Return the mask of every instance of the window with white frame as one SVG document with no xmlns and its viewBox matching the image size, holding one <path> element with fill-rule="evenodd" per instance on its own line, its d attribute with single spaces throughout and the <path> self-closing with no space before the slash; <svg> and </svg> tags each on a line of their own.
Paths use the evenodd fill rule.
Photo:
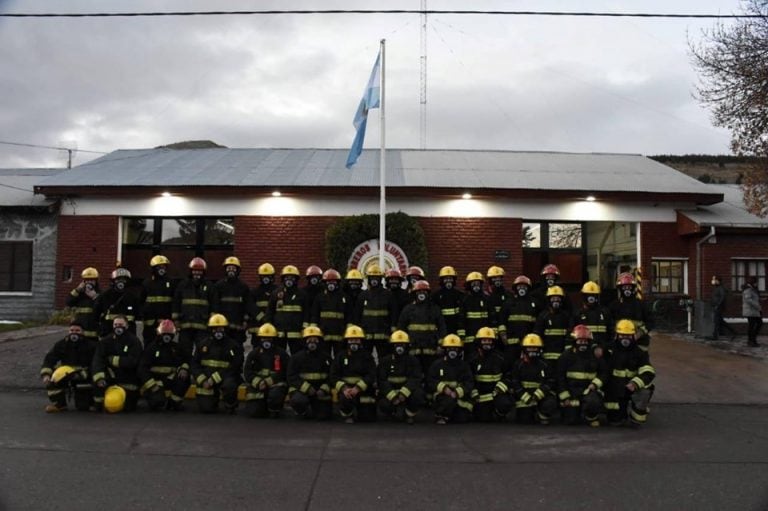
<svg viewBox="0 0 768 511">
<path fill-rule="evenodd" d="M 652 260 L 652 293 L 663 293 L 682 294 L 686 292 L 685 285 L 685 279 L 687 260 L 672 259 L 666 260 L 662 259 Z"/>
<path fill-rule="evenodd" d="M 732 259 L 731 266 L 732 284 L 732 290 L 739 292 L 750 277 L 756 277 L 759 291 L 766 291 L 766 264 L 768 260 L 762 259 L 748 259 Z"/>
</svg>

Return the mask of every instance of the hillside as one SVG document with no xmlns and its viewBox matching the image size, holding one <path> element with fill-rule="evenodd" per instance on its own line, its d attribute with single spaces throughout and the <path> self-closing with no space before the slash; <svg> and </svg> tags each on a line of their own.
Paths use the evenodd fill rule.
<svg viewBox="0 0 768 511">
<path fill-rule="evenodd" d="M 737 184 L 741 182 L 741 176 L 745 174 L 747 170 L 759 160 L 755 158 L 740 157 L 723 155 L 656 155 L 648 157 L 669 166 L 688 175 L 704 182 Z"/>
</svg>

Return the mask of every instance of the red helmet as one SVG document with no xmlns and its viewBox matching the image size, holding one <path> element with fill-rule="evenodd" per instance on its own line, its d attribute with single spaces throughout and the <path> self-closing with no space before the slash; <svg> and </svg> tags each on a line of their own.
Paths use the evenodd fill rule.
<svg viewBox="0 0 768 511">
<path fill-rule="evenodd" d="M 531 280 L 527 277 L 523 275 L 519 275 L 521 276 L 516 277 L 513 283 L 513 285 L 526 285 L 530 287 L 532 285 Z"/>
<path fill-rule="evenodd" d="M 311 265 L 306 269 L 306 273 L 304 274 L 308 277 L 313 276 L 318 276 L 323 275 L 323 271 L 320 267 L 315 265 Z"/>
<path fill-rule="evenodd" d="M 628 285 L 637 285 L 634 276 L 628 272 L 624 272 L 619 275 L 617 279 L 617 284 L 616 282 L 617 287 Z"/>
<path fill-rule="evenodd" d="M 339 272 L 334 269 L 328 269 L 323 273 L 323 277 L 322 277 L 324 281 L 335 280 L 341 280 L 341 276 Z"/>
<path fill-rule="evenodd" d="M 415 292 L 422 291 L 429 291 L 430 287 L 429 283 L 425 280 L 420 280 L 415 283 L 413 287 L 413 291 Z"/>
<path fill-rule="evenodd" d="M 575 339 L 586 339 L 593 340 L 593 335 L 590 329 L 586 325 L 581 324 L 574 326 L 572 333 L 572 337 Z"/>
<path fill-rule="evenodd" d="M 557 266 L 553 264 L 546 264 L 541 271 L 541 275 L 554 274 L 559 276 L 560 274 L 559 270 Z"/>
<path fill-rule="evenodd" d="M 402 279 L 402 275 L 399 269 L 394 268 L 390 268 L 392 269 L 388 269 L 385 273 L 385 277 L 388 279 L 391 278 L 395 278 Z"/>
<path fill-rule="evenodd" d="M 164 334 L 176 334 L 176 329 L 175 325 L 173 321 L 169 319 L 166 319 L 161 321 L 157 328 L 157 334 L 161 335 Z"/>
<path fill-rule="evenodd" d="M 207 268 L 207 264 L 203 258 L 199 257 L 194 257 L 189 263 L 189 269 L 192 270 L 201 270 L 205 271 Z"/>
<path fill-rule="evenodd" d="M 407 269 L 406 276 L 409 277 L 416 276 L 421 278 L 425 278 L 425 274 L 423 270 L 423 269 L 418 266 L 412 266 Z"/>
</svg>

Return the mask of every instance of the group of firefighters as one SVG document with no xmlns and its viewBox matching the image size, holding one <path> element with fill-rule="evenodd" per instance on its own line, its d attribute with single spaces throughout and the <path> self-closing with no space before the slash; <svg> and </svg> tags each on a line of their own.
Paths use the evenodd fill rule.
<svg viewBox="0 0 768 511">
<path fill-rule="evenodd" d="M 535 286 L 528 277 L 518 276 L 507 290 L 502 267 L 467 274 L 462 292 L 455 268 L 446 265 L 439 272 L 440 289 L 432 291 L 421 267 L 411 266 L 404 277 L 396 268 L 383 272 L 378 265 L 349 270 L 344 277 L 334 269 L 307 268 L 304 286 L 297 266 L 285 265 L 277 280 L 274 266 L 266 262 L 258 268 L 260 283 L 251 289 L 240 277 L 241 263 L 237 257 L 228 257 L 223 264 L 226 277 L 214 283 L 205 279 L 207 263 L 197 256 L 189 262 L 189 275 L 175 286 L 168 276 L 169 259 L 158 254 L 150 260 L 152 272 L 137 292 L 129 287 L 131 274 L 125 267 L 112 271 L 109 290 L 100 291 L 96 268 L 83 269 L 82 280 L 66 300 L 74 315 L 67 336 L 54 345 L 43 361 L 41 376 L 50 400 L 46 412 L 66 411 L 69 395 L 78 410 L 132 411 L 143 396 L 151 410 L 180 410 L 191 386 L 201 413 L 235 412 L 241 399 L 248 417 L 280 417 L 286 401 L 296 415 L 323 420 L 333 417 L 334 401 L 344 422 L 373 421 L 380 415 L 412 423 L 419 410 L 431 406 L 437 424 L 503 420 L 513 415 L 516 422 L 547 424 L 559 418 L 565 424 L 643 425 L 647 418 L 655 373 L 648 354 L 651 324 L 632 273 L 622 273 L 617 280 L 618 299 L 607 306 L 601 304 L 599 284 L 589 281 L 581 287 L 581 304 L 572 303 L 558 282 L 560 272 L 554 264 L 545 265 Z M 142 340 L 136 335 L 136 321 L 142 321 Z M 248 336 L 252 349 L 244 354 Z"/>
</svg>

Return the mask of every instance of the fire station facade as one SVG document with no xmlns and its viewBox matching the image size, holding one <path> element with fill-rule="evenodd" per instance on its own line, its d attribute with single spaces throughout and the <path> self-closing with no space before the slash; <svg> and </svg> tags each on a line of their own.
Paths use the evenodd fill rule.
<svg viewBox="0 0 768 511">
<path fill-rule="evenodd" d="M 460 275 L 498 265 L 505 269 L 510 281 L 520 273 L 537 280 L 540 269 L 549 262 L 560 266 L 562 283 L 573 293 L 588 279 L 610 289 L 618 272 L 641 269 L 643 293 L 655 296 L 709 296 L 711 274 L 720 274 L 727 286 L 738 290 L 747 276 L 757 275 L 764 291 L 768 226 L 725 198 L 739 191 L 707 185 L 640 155 L 438 150 L 391 150 L 387 152 L 387 212 L 401 211 L 416 219 L 423 230 L 428 255 L 427 276 L 434 285 L 439 267 L 452 264 Z M 325 259 L 326 230 L 341 217 L 379 212 L 378 151 L 365 151 L 355 169 L 344 169 L 346 151 L 327 149 L 221 149 L 120 150 L 42 181 L 35 191 L 60 202 L 57 250 L 56 306 L 60 307 L 84 266 L 98 267 L 104 284 L 118 261 L 138 278 L 148 276 L 150 256 L 160 253 L 170 258 L 172 277 L 186 276 L 186 263 L 197 254 L 209 263 L 209 278 L 220 278 L 223 259 L 234 254 L 242 260 L 244 281 L 255 285 L 258 264 L 270 261 L 278 270 L 284 265 L 329 267 Z M 378 245 L 373 239 L 367 251 L 375 251 Z M 350 254 L 350 265 L 362 259 Z"/>
</svg>

